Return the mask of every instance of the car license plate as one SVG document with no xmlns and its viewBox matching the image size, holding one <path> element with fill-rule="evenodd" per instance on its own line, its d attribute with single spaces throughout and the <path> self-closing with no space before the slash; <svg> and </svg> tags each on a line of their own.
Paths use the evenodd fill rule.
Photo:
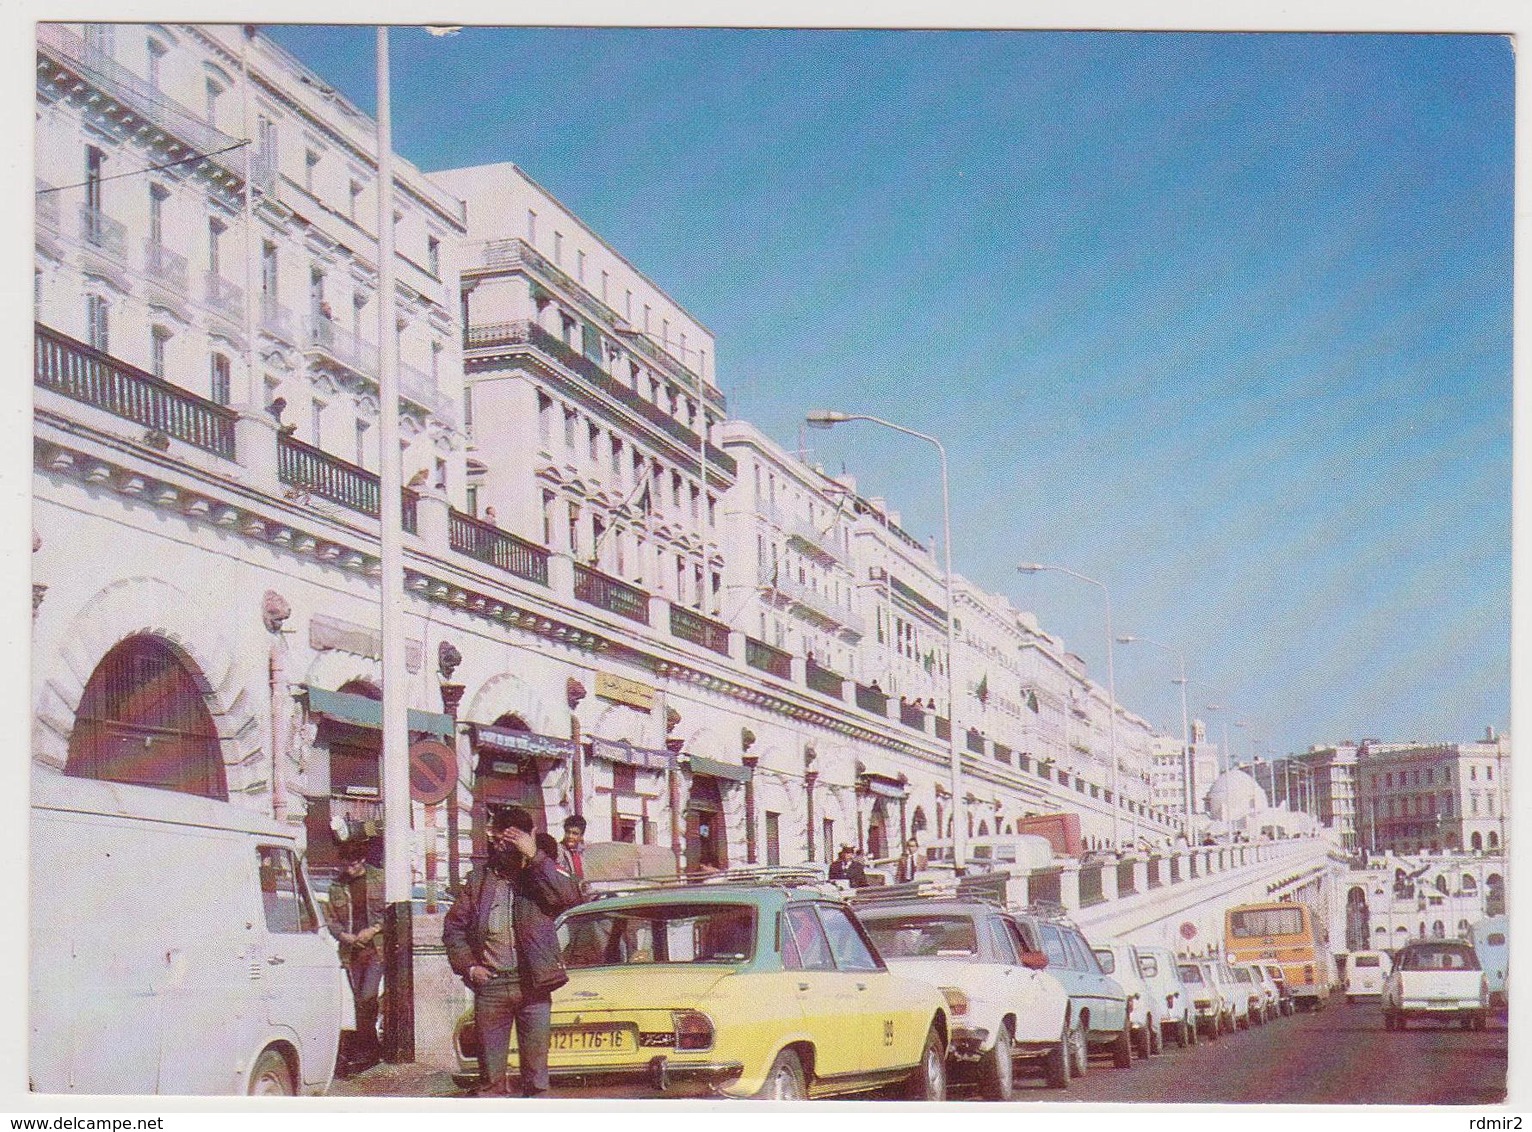
<svg viewBox="0 0 1532 1132">
<path fill-rule="evenodd" d="M 588 1027 L 567 1026 L 553 1028 L 551 1032 L 550 1052 L 630 1052 L 636 1049 L 636 1038 L 630 1029 L 619 1027 Z"/>
</svg>

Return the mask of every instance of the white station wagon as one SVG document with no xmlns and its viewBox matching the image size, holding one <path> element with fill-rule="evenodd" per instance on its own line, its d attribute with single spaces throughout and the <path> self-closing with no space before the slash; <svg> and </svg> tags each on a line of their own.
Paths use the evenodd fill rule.
<svg viewBox="0 0 1532 1132">
<path fill-rule="evenodd" d="M 1488 984 L 1473 947 L 1466 942 L 1455 940 L 1428 940 L 1408 944 L 1396 953 L 1393 968 L 1384 982 L 1381 1000 L 1385 1029 L 1405 1030 L 1410 1019 L 1430 1018 L 1446 1022 L 1457 1020 L 1463 1028 L 1484 1029 L 1488 1007 Z"/>
<path fill-rule="evenodd" d="M 987 1099 L 1011 1100 L 1016 1060 L 1037 1060 L 1050 1087 L 1066 1087 L 1068 1076 L 1064 1043 L 1068 997 L 1059 982 L 1044 971 L 1046 955 L 1028 950 L 1015 924 L 993 905 L 963 899 L 915 899 L 857 905 L 858 916 L 891 972 L 925 982 L 940 990 L 949 1005 L 952 1027 L 949 1057 L 954 1077 L 976 1076 Z"/>
</svg>

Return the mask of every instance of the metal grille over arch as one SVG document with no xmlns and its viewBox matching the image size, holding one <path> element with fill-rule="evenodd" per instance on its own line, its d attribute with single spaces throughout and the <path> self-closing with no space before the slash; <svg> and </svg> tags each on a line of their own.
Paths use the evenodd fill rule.
<svg viewBox="0 0 1532 1132">
<path fill-rule="evenodd" d="M 177 791 L 227 801 L 228 794 L 218 733 L 206 701 L 206 684 L 193 664 L 168 642 L 151 634 L 139 634 L 121 641 L 102 658 L 85 686 L 69 743 L 65 774 Z"/>
</svg>

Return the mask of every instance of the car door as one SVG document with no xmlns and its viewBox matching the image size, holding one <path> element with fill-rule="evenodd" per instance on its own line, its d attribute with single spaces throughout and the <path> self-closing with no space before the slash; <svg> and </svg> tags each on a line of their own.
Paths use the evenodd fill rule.
<svg viewBox="0 0 1532 1132">
<path fill-rule="evenodd" d="M 1126 994 L 1117 982 L 1105 974 L 1087 943 L 1077 930 L 1063 928 L 1061 933 L 1071 966 L 1081 973 L 1082 992 L 1091 1004 L 1091 1031 L 1103 1038 L 1117 1034 L 1126 1024 Z"/>
<path fill-rule="evenodd" d="M 912 1035 L 905 982 L 889 973 L 855 921 L 843 907 L 821 903 L 816 906 L 841 978 L 849 989 L 849 1009 L 842 1019 L 846 1034 L 856 1042 L 858 1071 L 871 1072 L 916 1062 L 925 1034 Z"/>
<path fill-rule="evenodd" d="M 340 984 L 337 975 L 339 961 L 319 918 L 296 853 L 288 845 L 262 844 L 255 847 L 264 931 L 261 941 L 263 956 L 265 1015 L 267 1022 L 297 1039 L 303 1080 L 316 1083 L 324 1078 L 333 1065 L 339 1037 L 341 1002 Z"/>
<path fill-rule="evenodd" d="M 854 1011 L 858 993 L 854 988 L 854 980 L 837 970 L 833 953 L 821 922 L 811 902 L 790 904 L 784 909 L 782 950 L 784 966 L 795 974 L 793 989 L 807 1030 L 815 1045 L 815 1075 L 827 1078 L 848 1077 L 861 1072 L 861 1035 L 850 1030 L 847 1019 Z"/>
<path fill-rule="evenodd" d="M 1005 1002 L 1014 1010 L 1016 1018 L 1015 1039 L 1024 1042 L 1057 1040 L 1059 1028 L 1057 1018 L 1046 1016 L 1052 1012 L 1043 1009 L 1045 996 L 1040 973 L 1021 965 L 1020 953 L 1027 948 L 1014 922 L 998 915 L 985 916 L 992 935 L 995 953 L 998 961 L 994 968 L 1004 988 Z"/>
</svg>

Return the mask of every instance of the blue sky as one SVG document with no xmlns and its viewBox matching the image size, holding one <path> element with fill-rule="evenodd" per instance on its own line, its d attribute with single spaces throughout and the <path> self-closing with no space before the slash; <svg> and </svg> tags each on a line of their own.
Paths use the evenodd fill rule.
<svg viewBox="0 0 1532 1132">
<path fill-rule="evenodd" d="M 733 412 L 795 448 L 804 411 L 821 406 L 874 413 L 943 438 L 951 454 L 956 568 L 1037 615 L 1106 678 L 1100 592 L 1060 575 L 1017 576 L 1020 559 L 1063 564 L 1111 586 L 1116 627 L 1186 651 L 1194 707 L 1220 736 L 1228 714 L 1237 758 L 1350 738 L 1468 740 L 1509 724 L 1511 403 L 1512 49 L 1502 37 L 1076 33 L 468 29 L 448 39 L 400 29 L 391 36 L 395 147 L 424 169 L 514 160 L 717 333 L 718 375 Z M 864 424 L 807 434 L 816 459 L 890 500 L 921 539 L 941 531 L 934 453 Z M 267 32 L 365 109 L 374 108 L 370 28 L 267 28 Z M 1138 645 L 1117 647 L 1118 698 L 1153 721 L 1179 729 L 1179 707 L 1166 654 Z"/>
</svg>

